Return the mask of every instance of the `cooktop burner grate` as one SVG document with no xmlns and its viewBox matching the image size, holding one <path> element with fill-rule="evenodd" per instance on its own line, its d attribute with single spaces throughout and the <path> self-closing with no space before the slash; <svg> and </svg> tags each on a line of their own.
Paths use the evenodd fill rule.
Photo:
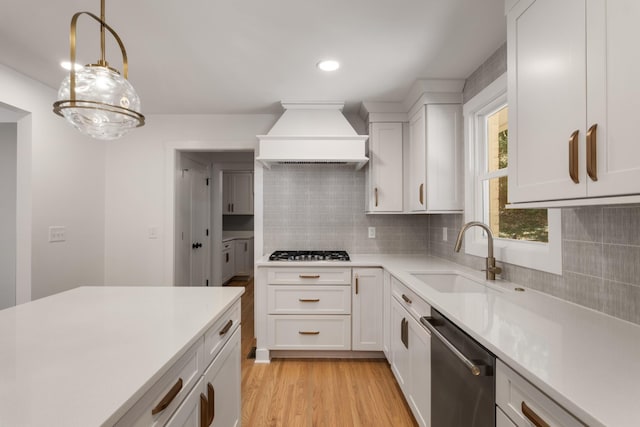
<svg viewBox="0 0 640 427">
<path fill-rule="evenodd" d="M 280 251 L 280 250 L 272 253 L 269 258 L 270 261 L 350 261 L 349 254 L 345 251 L 323 251 L 319 250 L 307 251 Z"/>
</svg>

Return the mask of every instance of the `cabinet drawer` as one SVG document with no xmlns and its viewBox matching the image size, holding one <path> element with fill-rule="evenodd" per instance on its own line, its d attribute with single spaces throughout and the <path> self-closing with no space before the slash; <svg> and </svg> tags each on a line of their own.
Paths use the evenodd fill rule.
<svg viewBox="0 0 640 427">
<path fill-rule="evenodd" d="M 224 313 L 222 317 L 210 328 L 204 333 L 204 366 L 207 366 L 216 356 L 225 343 L 237 328 L 240 324 L 241 312 L 240 302 L 238 301 Z"/>
<path fill-rule="evenodd" d="M 275 350 L 350 350 L 351 336 L 351 320 L 349 315 L 269 315 L 268 321 L 269 348 Z"/>
<path fill-rule="evenodd" d="M 524 413 L 533 414 L 529 417 L 538 417 L 553 427 L 584 427 L 585 425 L 526 380 L 498 359 L 496 373 L 496 403 L 517 426 L 528 427 L 534 425 Z"/>
<path fill-rule="evenodd" d="M 117 422 L 115 426 L 146 426 L 163 426 L 175 410 L 179 407 L 181 403 L 200 378 L 204 371 L 203 354 L 203 341 L 201 337 L 169 370 L 166 374 L 162 376 L 140 400 Z M 162 401 L 170 403 L 163 405 Z"/>
<path fill-rule="evenodd" d="M 428 303 L 427 303 L 411 290 L 396 278 L 392 276 L 391 281 L 392 294 L 407 311 L 418 321 L 423 316 L 429 316 L 431 307 Z"/>
<path fill-rule="evenodd" d="M 268 271 L 268 284 L 317 284 L 322 285 L 326 284 L 341 285 L 351 285 L 351 268 L 270 268 Z"/>
<path fill-rule="evenodd" d="M 350 314 L 351 310 L 351 287 L 330 285 L 322 286 L 297 286 L 275 285 L 267 287 L 268 310 L 269 314 Z"/>
</svg>

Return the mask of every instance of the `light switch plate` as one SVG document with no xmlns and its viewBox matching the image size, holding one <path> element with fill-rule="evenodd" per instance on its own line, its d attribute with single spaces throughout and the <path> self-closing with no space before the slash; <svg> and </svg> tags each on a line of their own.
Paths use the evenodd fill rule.
<svg viewBox="0 0 640 427">
<path fill-rule="evenodd" d="M 62 242 L 66 241 L 66 227 L 64 226 L 50 226 L 49 229 L 49 242 Z"/>
<path fill-rule="evenodd" d="M 444 241 L 448 241 L 448 229 L 447 227 L 443 227 L 442 232 L 442 240 Z"/>
<path fill-rule="evenodd" d="M 376 231 L 375 227 L 368 227 L 368 237 L 371 238 L 375 238 L 376 236 Z"/>
<path fill-rule="evenodd" d="M 148 231 L 148 238 L 151 239 L 158 239 L 159 235 L 159 228 L 156 226 L 149 226 Z"/>
</svg>

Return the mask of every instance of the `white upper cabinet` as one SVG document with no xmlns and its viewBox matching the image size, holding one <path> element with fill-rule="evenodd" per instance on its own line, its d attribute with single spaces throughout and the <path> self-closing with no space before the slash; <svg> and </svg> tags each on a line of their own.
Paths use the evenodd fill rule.
<svg viewBox="0 0 640 427">
<path fill-rule="evenodd" d="M 408 198 L 408 210 L 412 212 L 454 212 L 463 210 L 463 169 L 462 106 L 458 104 L 428 104 L 419 108 L 411 118 L 409 128 L 409 172 L 408 187 L 406 191 Z"/>
<path fill-rule="evenodd" d="M 367 212 L 403 212 L 403 124 L 399 122 L 370 123 L 368 173 L 367 199 Z"/>
<path fill-rule="evenodd" d="M 640 148 L 633 114 L 640 110 L 640 54 L 635 45 L 640 36 L 640 3 L 634 0 L 567 0 L 560 2 L 549 0 L 520 0 L 508 13 L 509 120 L 509 202 L 517 203 L 562 200 L 640 194 Z"/>
<path fill-rule="evenodd" d="M 249 171 L 244 171 L 240 172 L 225 172 L 223 175 L 223 214 L 228 215 L 253 215 L 254 211 L 253 202 L 253 173 Z"/>
</svg>

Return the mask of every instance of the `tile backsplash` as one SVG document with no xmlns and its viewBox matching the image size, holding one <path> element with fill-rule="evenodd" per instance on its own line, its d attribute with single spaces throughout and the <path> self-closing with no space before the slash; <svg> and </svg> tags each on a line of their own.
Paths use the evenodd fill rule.
<svg viewBox="0 0 640 427">
<path fill-rule="evenodd" d="M 635 323 L 640 324 L 640 206 L 633 205 L 568 208 L 562 209 L 562 247 L 563 271 L 561 276 L 507 264 L 503 265 L 504 269 L 503 278 L 553 295 L 558 297 Z M 448 227 L 455 237 L 463 224 L 462 215 L 436 215 L 430 217 L 430 249 L 432 255 L 450 259 L 473 268 L 482 269 L 484 258 L 453 252 L 454 239 L 442 242 L 442 227 Z"/>
<path fill-rule="evenodd" d="M 264 172 L 264 253 L 268 254 L 275 250 L 296 249 L 333 249 L 364 254 L 387 253 L 428 253 L 428 215 L 365 215 L 365 175 L 363 170 L 355 171 L 351 165 L 276 165 Z M 376 238 L 368 239 L 368 227 L 376 227 Z"/>
</svg>

